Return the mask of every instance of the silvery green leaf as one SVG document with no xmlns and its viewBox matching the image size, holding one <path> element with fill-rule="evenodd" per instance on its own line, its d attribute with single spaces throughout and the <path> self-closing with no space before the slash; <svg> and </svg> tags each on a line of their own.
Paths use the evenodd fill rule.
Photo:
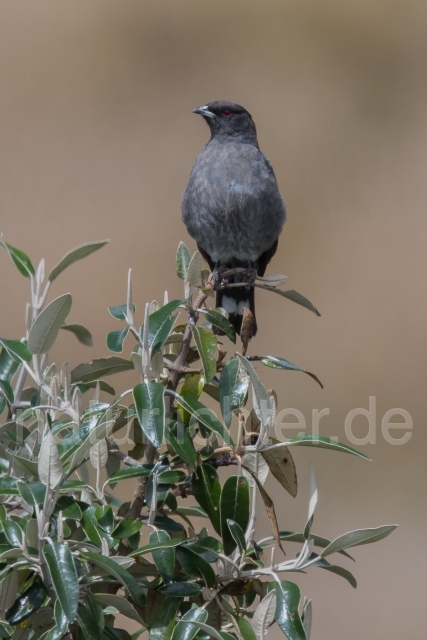
<svg viewBox="0 0 427 640">
<path fill-rule="evenodd" d="M 38 467 L 38 472 L 40 480 L 47 486 L 54 488 L 56 487 L 62 478 L 63 471 L 61 461 L 56 444 L 49 429 L 47 430 L 39 452 Z"/>
<path fill-rule="evenodd" d="M 28 349 L 32 354 L 36 354 L 46 353 L 53 345 L 60 329 L 71 308 L 72 298 L 70 294 L 64 294 L 51 302 L 40 314 L 34 322 L 29 332 L 28 341 Z"/>
<path fill-rule="evenodd" d="M 154 355 L 152 356 L 151 361 L 151 367 L 153 374 L 154 377 L 158 379 L 161 375 L 163 371 L 163 356 L 161 352 L 162 351 L 156 351 Z"/>
<path fill-rule="evenodd" d="M 308 519 L 304 531 L 304 536 L 306 540 L 310 538 L 310 532 L 313 520 L 315 508 L 317 504 L 318 496 L 317 486 L 316 484 L 314 472 L 312 465 L 310 463 L 310 471 L 309 494 L 310 495 L 309 502 Z"/>
<path fill-rule="evenodd" d="M 53 268 L 48 277 L 48 280 L 52 282 L 63 271 L 69 266 L 79 260 L 80 260 L 101 248 L 110 241 L 108 239 L 103 241 L 98 241 L 85 243 L 66 253 L 57 265 Z"/>
<path fill-rule="evenodd" d="M 26 277 L 34 276 L 35 272 L 34 268 L 30 259 L 24 252 L 8 244 L 3 241 L 0 234 L 0 245 L 4 247 L 9 254 L 12 260 L 20 273 Z"/>
<path fill-rule="evenodd" d="M 157 301 L 155 300 L 153 300 L 149 305 L 149 313 L 150 315 L 160 309 L 160 307 Z"/>
<path fill-rule="evenodd" d="M 257 637 L 261 640 L 267 633 L 269 627 L 273 621 L 275 616 L 276 604 L 277 598 L 276 591 L 272 590 L 262 599 L 255 612 L 252 621 L 252 625 Z"/>
<path fill-rule="evenodd" d="M 45 263 L 44 259 L 42 259 L 39 264 L 37 268 L 36 275 L 36 283 L 38 287 L 39 289 L 44 280 L 45 274 Z"/>
<path fill-rule="evenodd" d="M 92 466 L 96 469 L 100 469 L 106 466 L 108 456 L 108 450 L 107 445 L 105 437 L 98 442 L 90 448 L 89 456 Z"/>
<path fill-rule="evenodd" d="M 257 475 L 258 479 L 263 486 L 268 476 L 269 472 L 269 467 L 266 461 L 260 453 L 254 452 L 250 452 L 245 454 L 242 460 L 245 466 L 249 468 Z M 255 482 L 253 478 L 250 473 L 243 469 L 243 473 L 248 480 L 250 485 L 253 489 Z"/>
<path fill-rule="evenodd" d="M 311 631 L 312 623 L 312 601 L 306 598 L 304 598 L 303 610 L 302 619 L 303 626 L 306 634 L 307 640 L 310 640 Z"/>
<path fill-rule="evenodd" d="M 288 276 L 281 275 L 277 274 L 278 275 L 271 275 L 262 277 L 258 275 L 255 279 L 263 284 L 273 287 L 277 287 L 283 284 L 288 280 Z"/>
<path fill-rule="evenodd" d="M 253 399 L 254 411 L 264 427 L 270 427 L 272 410 L 270 398 L 260 380 L 252 365 L 245 357 L 238 353 L 237 356 L 249 375 L 251 379 L 253 390 Z"/>
<path fill-rule="evenodd" d="M 76 387 L 74 390 L 71 403 L 73 409 L 76 414 L 76 421 L 79 422 L 82 411 L 82 394 L 79 387 Z"/>
<path fill-rule="evenodd" d="M 294 290 L 283 291 L 275 287 L 270 286 L 263 284 L 256 284 L 256 282 L 254 286 L 268 291 L 276 293 L 306 308 L 314 313 L 318 316 L 321 315 L 311 302 L 301 294 Z"/>
<path fill-rule="evenodd" d="M 68 395 L 68 390 L 71 384 L 71 379 L 69 367 L 68 362 L 64 362 L 60 373 L 60 380 L 61 386 L 64 390 L 65 394 Z"/>
<path fill-rule="evenodd" d="M 187 276 L 188 268 L 191 258 L 189 251 L 185 244 L 181 241 L 179 244 L 176 257 L 176 268 L 177 274 L 179 278 L 185 281 Z"/>
<path fill-rule="evenodd" d="M 375 542 L 384 538 L 391 534 L 398 525 L 385 525 L 375 528 L 361 529 L 352 531 L 340 536 L 334 540 L 325 548 L 321 554 L 322 557 L 324 557 L 347 548 L 358 546 Z"/>
<path fill-rule="evenodd" d="M 185 284 L 187 284 L 191 293 L 192 289 L 196 286 L 200 277 L 202 268 L 202 259 L 200 254 L 197 250 L 193 255 L 188 266 L 188 270 L 185 279 Z"/>
</svg>

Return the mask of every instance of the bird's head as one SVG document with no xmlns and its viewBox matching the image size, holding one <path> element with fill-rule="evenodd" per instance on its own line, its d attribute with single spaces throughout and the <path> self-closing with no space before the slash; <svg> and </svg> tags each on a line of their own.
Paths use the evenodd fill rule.
<svg viewBox="0 0 427 640">
<path fill-rule="evenodd" d="M 196 108 L 192 112 L 203 116 L 210 129 L 212 137 L 236 137 L 243 138 L 249 142 L 256 141 L 256 131 L 255 124 L 250 114 L 246 109 L 239 105 L 228 101 L 215 101 Z"/>
</svg>

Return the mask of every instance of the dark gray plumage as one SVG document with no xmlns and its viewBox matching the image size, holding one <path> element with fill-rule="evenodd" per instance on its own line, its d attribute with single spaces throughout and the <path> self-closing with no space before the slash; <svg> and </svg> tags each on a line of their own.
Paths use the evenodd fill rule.
<svg viewBox="0 0 427 640">
<path fill-rule="evenodd" d="M 217 101 L 195 109 L 195 113 L 202 115 L 210 127 L 211 137 L 194 164 L 183 200 L 182 209 L 183 220 L 189 233 L 196 241 L 200 251 L 209 264 L 211 270 L 218 274 L 226 268 L 242 267 L 250 269 L 262 276 L 268 263 L 277 250 L 277 242 L 286 218 L 286 212 L 271 164 L 259 149 L 255 125 L 250 114 L 242 107 L 231 102 Z M 244 287 L 226 288 L 217 291 L 217 305 L 226 309 L 233 326 L 240 332 L 244 307 L 248 307 L 255 316 L 253 282 Z M 235 281 L 242 281 L 238 276 L 234 276 Z M 256 322 L 252 334 L 256 334 Z"/>
</svg>

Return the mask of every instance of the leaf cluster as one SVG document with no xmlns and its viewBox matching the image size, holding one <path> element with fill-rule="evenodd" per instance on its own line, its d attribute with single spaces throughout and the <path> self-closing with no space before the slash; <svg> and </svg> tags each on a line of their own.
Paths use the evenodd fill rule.
<svg viewBox="0 0 427 640">
<path fill-rule="evenodd" d="M 212 327 L 220 329 L 233 344 L 238 338 L 224 311 L 206 306 L 213 286 L 197 252 L 192 256 L 182 242 L 177 251 L 177 273 L 184 283 L 183 299 L 146 304 L 139 322 L 129 272 L 126 302 L 109 308 L 110 315 L 122 325 L 107 335 L 107 348 L 114 353 L 69 369 L 68 363 L 49 363 L 49 353 L 61 330 L 71 331 L 84 345 L 92 345 L 91 333 L 79 323 L 65 324 L 73 306 L 69 292 L 47 302 L 50 287 L 64 269 L 102 247 L 107 241 L 87 243 L 67 253 L 45 279 L 44 260 L 35 269 L 28 255 L 0 239 L 0 243 L 31 287 L 24 336 L 0 339 L 0 637 L 24 640 L 75 638 L 182 640 L 215 638 L 221 640 L 261 640 L 274 623 L 289 640 L 309 640 L 311 629 L 311 603 L 284 574 L 305 571 L 312 566 L 337 574 L 355 588 L 357 580 L 344 566 L 330 562 L 330 556 L 351 560 L 346 549 L 383 539 L 394 529 L 393 525 L 349 532 L 332 541 L 311 532 L 318 491 L 312 473 L 307 523 L 299 533 L 281 529 L 283 517 L 264 487 L 269 472 L 291 498 L 297 494 L 297 475 L 291 451 L 294 446 L 319 447 L 367 458 L 353 448 L 321 436 L 301 435 L 283 442 L 273 439 L 277 394 L 265 390 L 253 362 L 284 371 L 302 371 L 321 384 L 315 375 L 279 356 L 245 356 L 236 351 L 229 359 Z M 296 292 L 277 288 L 285 279 L 275 276 L 260 281 L 260 286 L 319 314 L 308 300 Z M 134 372 L 134 386 L 118 394 L 105 378 L 126 371 Z M 261 540 L 256 537 L 259 497 L 271 524 L 271 536 Z M 124 502 L 115 492 L 116 486 L 130 480 L 136 482 L 131 499 Z M 137 622 L 140 628 L 131 635 L 116 624 L 119 614 Z M 274 557 L 291 543 L 299 545 L 295 556 Z"/>
</svg>

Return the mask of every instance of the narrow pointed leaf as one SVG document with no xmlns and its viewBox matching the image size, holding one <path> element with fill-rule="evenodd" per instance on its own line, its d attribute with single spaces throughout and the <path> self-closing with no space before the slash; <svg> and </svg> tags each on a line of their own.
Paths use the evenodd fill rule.
<svg viewBox="0 0 427 640">
<path fill-rule="evenodd" d="M 340 536 L 331 542 L 321 554 L 323 558 L 335 552 L 348 548 L 372 543 L 380 540 L 390 535 L 398 525 L 386 525 L 375 528 L 361 529 L 352 531 Z"/>
<path fill-rule="evenodd" d="M 366 460 L 370 460 L 369 457 L 357 450 L 347 445 L 326 437 L 309 434 L 302 434 L 284 443 L 287 447 L 292 446 L 309 446 L 329 449 L 348 453 L 362 458 Z"/>
<path fill-rule="evenodd" d="M 173 538 L 173 539 L 158 541 L 151 542 L 148 544 L 133 551 L 129 555 L 129 557 L 134 557 L 146 554 L 159 549 L 174 548 L 184 543 L 188 540 L 184 538 Z"/>
<path fill-rule="evenodd" d="M 93 347 L 93 341 L 92 336 L 90 332 L 87 328 L 82 325 L 78 324 L 62 324 L 60 329 L 68 331 L 74 334 L 78 341 L 82 344 L 86 346 Z"/>
<path fill-rule="evenodd" d="M 171 317 L 172 313 L 181 305 L 186 302 L 182 300 L 173 300 L 149 315 L 148 330 L 148 345 L 152 350 L 154 352 L 162 348 L 174 326 L 177 316 Z M 144 330 L 144 323 L 140 330 L 141 341 L 143 340 Z"/>
<path fill-rule="evenodd" d="M 101 248 L 107 244 L 110 240 L 104 240 L 102 241 L 98 241 L 85 243 L 66 253 L 57 265 L 53 268 L 48 277 L 51 282 L 57 278 L 59 274 L 72 264 L 80 260 Z"/>
<path fill-rule="evenodd" d="M 141 624 L 144 623 L 140 615 L 136 609 L 127 599 L 122 596 L 106 593 L 95 593 L 94 598 L 105 606 L 112 606 L 116 608 L 120 613 L 129 618 Z"/>
<path fill-rule="evenodd" d="M 260 380 L 252 365 L 245 357 L 238 353 L 236 355 L 246 370 L 251 380 L 253 388 L 253 396 L 254 410 L 259 420 L 265 425 L 271 423 L 272 411 L 272 407 L 269 395 Z"/>
<path fill-rule="evenodd" d="M 173 578 L 175 571 L 175 551 L 173 547 L 161 547 L 152 551 L 152 556 L 155 564 L 160 574 L 165 582 L 169 582 Z M 150 532 L 149 541 L 150 544 L 156 543 L 160 545 L 165 542 L 169 542 L 171 539 L 169 535 L 166 531 L 158 530 Z"/>
<path fill-rule="evenodd" d="M 0 354 L 0 379 L 11 383 L 14 377 L 18 370 L 20 365 L 19 361 L 18 361 L 11 357 L 5 348 L 2 348 Z"/>
<path fill-rule="evenodd" d="M 146 384 L 140 384 L 134 387 L 133 394 L 137 415 L 142 429 L 149 440 L 156 448 L 161 446 L 164 435 L 165 423 L 164 386 L 156 382 L 151 381 Z"/>
<path fill-rule="evenodd" d="M 21 274 L 27 277 L 34 276 L 35 272 L 34 268 L 30 259 L 24 252 L 6 243 L 2 240 L 0 235 L 0 244 L 6 249 L 15 265 Z"/>
<path fill-rule="evenodd" d="M 234 343 L 236 343 L 236 333 L 235 329 L 228 319 L 221 313 L 213 309 L 204 310 L 204 314 L 208 322 L 223 331 L 228 338 Z"/>
<path fill-rule="evenodd" d="M 217 339 L 215 335 L 205 329 L 200 328 L 195 325 L 191 325 L 193 335 L 202 363 L 206 383 L 210 382 L 216 373 L 216 361 L 214 356 L 217 349 Z"/>
<path fill-rule="evenodd" d="M 213 412 L 196 399 L 190 396 L 176 395 L 176 400 L 178 404 L 186 410 L 193 416 L 205 427 L 210 431 L 212 431 L 221 437 L 225 443 L 232 446 L 233 442 L 228 432 L 218 420 Z"/>
<path fill-rule="evenodd" d="M 149 476 L 153 468 L 153 465 L 138 464 L 120 469 L 113 474 L 109 478 L 109 483 L 115 483 L 119 481 L 142 476 Z"/>
<path fill-rule="evenodd" d="M 355 578 L 351 572 L 337 565 L 333 565 L 323 558 L 319 558 L 317 562 L 316 562 L 314 566 L 324 569 L 342 577 L 348 581 L 353 588 L 357 588 L 357 582 Z"/>
<path fill-rule="evenodd" d="M 74 620 L 77 610 L 79 595 L 79 587 L 77 574 L 72 554 L 68 547 L 64 544 L 59 542 L 55 542 L 52 544 L 46 544 L 43 549 L 43 554 L 47 563 L 55 591 L 64 613 L 70 623 Z"/>
<path fill-rule="evenodd" d="M 108 557 L 98 554 L 90 552 L 82 552 L 81 555 L 92 563 L 105 571 L 107 575 L 111 574 L 112 575 L 125 586 L 133 600 L 138 604 L 143 604 L 145 600 L 145 596 L 144 591 L 137 581 L 130 574 L 127 570 L 122 568 L 119 564 L 112 559 Z"/>
<path fill-rule="evenodd" d="M 61 327 L 71 308 L 72 298 L 70 294 L 64 294 L 51 302 L 40 314 L 36 319 L 30 329 L 28 337 L 28 350 L 33 354 L 38 354 L 47 353 L 54 343 Z"/>
<path fill-rule="evenodd" d="M 301 294 L 300 294 L 294 290 L 283 291 L 274 287 L 265 285 L 260 285 L 255 283 L 254 286 L 280 295 L 306 308 L 314 313 L 318 316 L 321 315 L 311 302 Z"/>
<path fill-rule="evenodd" d="M 105 358 L 96 359 L 88 363 L 81 364 L 71 371 L 71 383 L 82 382 L 88 383 L 90 382 L 97 381 L 99 378 L 134 369 L 134 366 L 132 362 L 118 356 L 113 356 Z"/>
<path fill-rule="evenodd" d="M 196 286 L 198 281 L 201 274 L 202 266 L 202 259 L 200 254 L 197 250 L 193 255 L 190 261 L 185 279 L 185 283 L 188 284 L 190 291 Z"/>
<path fill-rule="evenodd" d="M 10 404 L 14 404 L 14 393 L 12 388 L 9 382 L 5 380 L 0 380 L 0 395 L 3 394 L 4 396 Z"/>
<path fill-rule="evenodd" d="M 267 588 L 269 592 L 274 589 L 277 597 L 275 619 L 280 628 L 289 640 L 307 640 L 305 632 L 299 612 L 299 605 L 301 597 L 299 588 L 296 584 L 286 581 L 270 582 Z"/>
<path fill-rule="evenodd" d="M 221 411 L 224 419 L 225 424 L 229 427 L 232 419 L 232 410 L 239 407 L 243 406 L 246 400 L 249 386 L 249 378 L 244 368 L 236 357 L 232 357 L 227 363 L 223 369 L 221 374 L 219 387 Z"/>
<path fill-rule="evenodd" d="M 186 547 L 181 546 L 176 549 L 177 558 L 183 569 L 189 576 L 194 578 L 201 577 L 205 582 L 205 587 L 210 588 L 214 586 L 216 577 L 215 573 L 209 563 L 204 560 L 201 556 L 190 549 Z"/>
<path fill-rule="evenodd" d="M 220 510 L 219 512 L 221 493 L 221 486 L 217 472 L 210 464 L 204 464 L 198 467 L 193 477 L 192 488 L 194 496 L 199 504 L 207 514 L 217 534 L 221 532 L 220 519 Z"/>
<path fill-rule="evenodd" d="M 265 356 L 260 358 L 261 362 L 266 366 L 272 368 L 288 370 L 300 371 L 305 373 L 314 379 L 320 386 L 323 390 L 323 385 L 316 375 L 304 369 L 299 366 L 288 361 L 282 358 L 274 356 Z"/>
<path fill-rule="evenodd" d="M 246 545 L 245 534 L 244 532 L 238 523 L 232 520 L 228 519 L 227 524 L 231 534 L 239 549 L 241 557 L 243 558 L 246 552 Z"/>
<path fill-rule="evenodd" d="M 197 455 L 192 441 L 185 426 L 181 424 L 171 424 L 166 430 L 166 439 L 172 447 L 177 455 L 181 457 L 184 462 L 195 472 L 197 468 Z"/>
<path fill-rule="evenodd" d="M 22 361 L 29 362 L 32 360 L 32 356 L 25 344 L 19 341 L 0 338 L 0 343 L 4 348 L 11 358 L 16 361 Z"/>
<path fill-rule="evenodd" d="M 235 540 L 231 533 L 227 523 L 228 520 L 232 520 L 237 523 L 244 532 L 245 532 L 249 522 L 249 484 L 247 479 L 243 476 L 232 475 L 228 477 L 223 486 L 221 494 L 220 505 L 221 536 L 223 541 L 225 554 L 229 555 L 233 552 L 237 545 Z"/>
</svg>

